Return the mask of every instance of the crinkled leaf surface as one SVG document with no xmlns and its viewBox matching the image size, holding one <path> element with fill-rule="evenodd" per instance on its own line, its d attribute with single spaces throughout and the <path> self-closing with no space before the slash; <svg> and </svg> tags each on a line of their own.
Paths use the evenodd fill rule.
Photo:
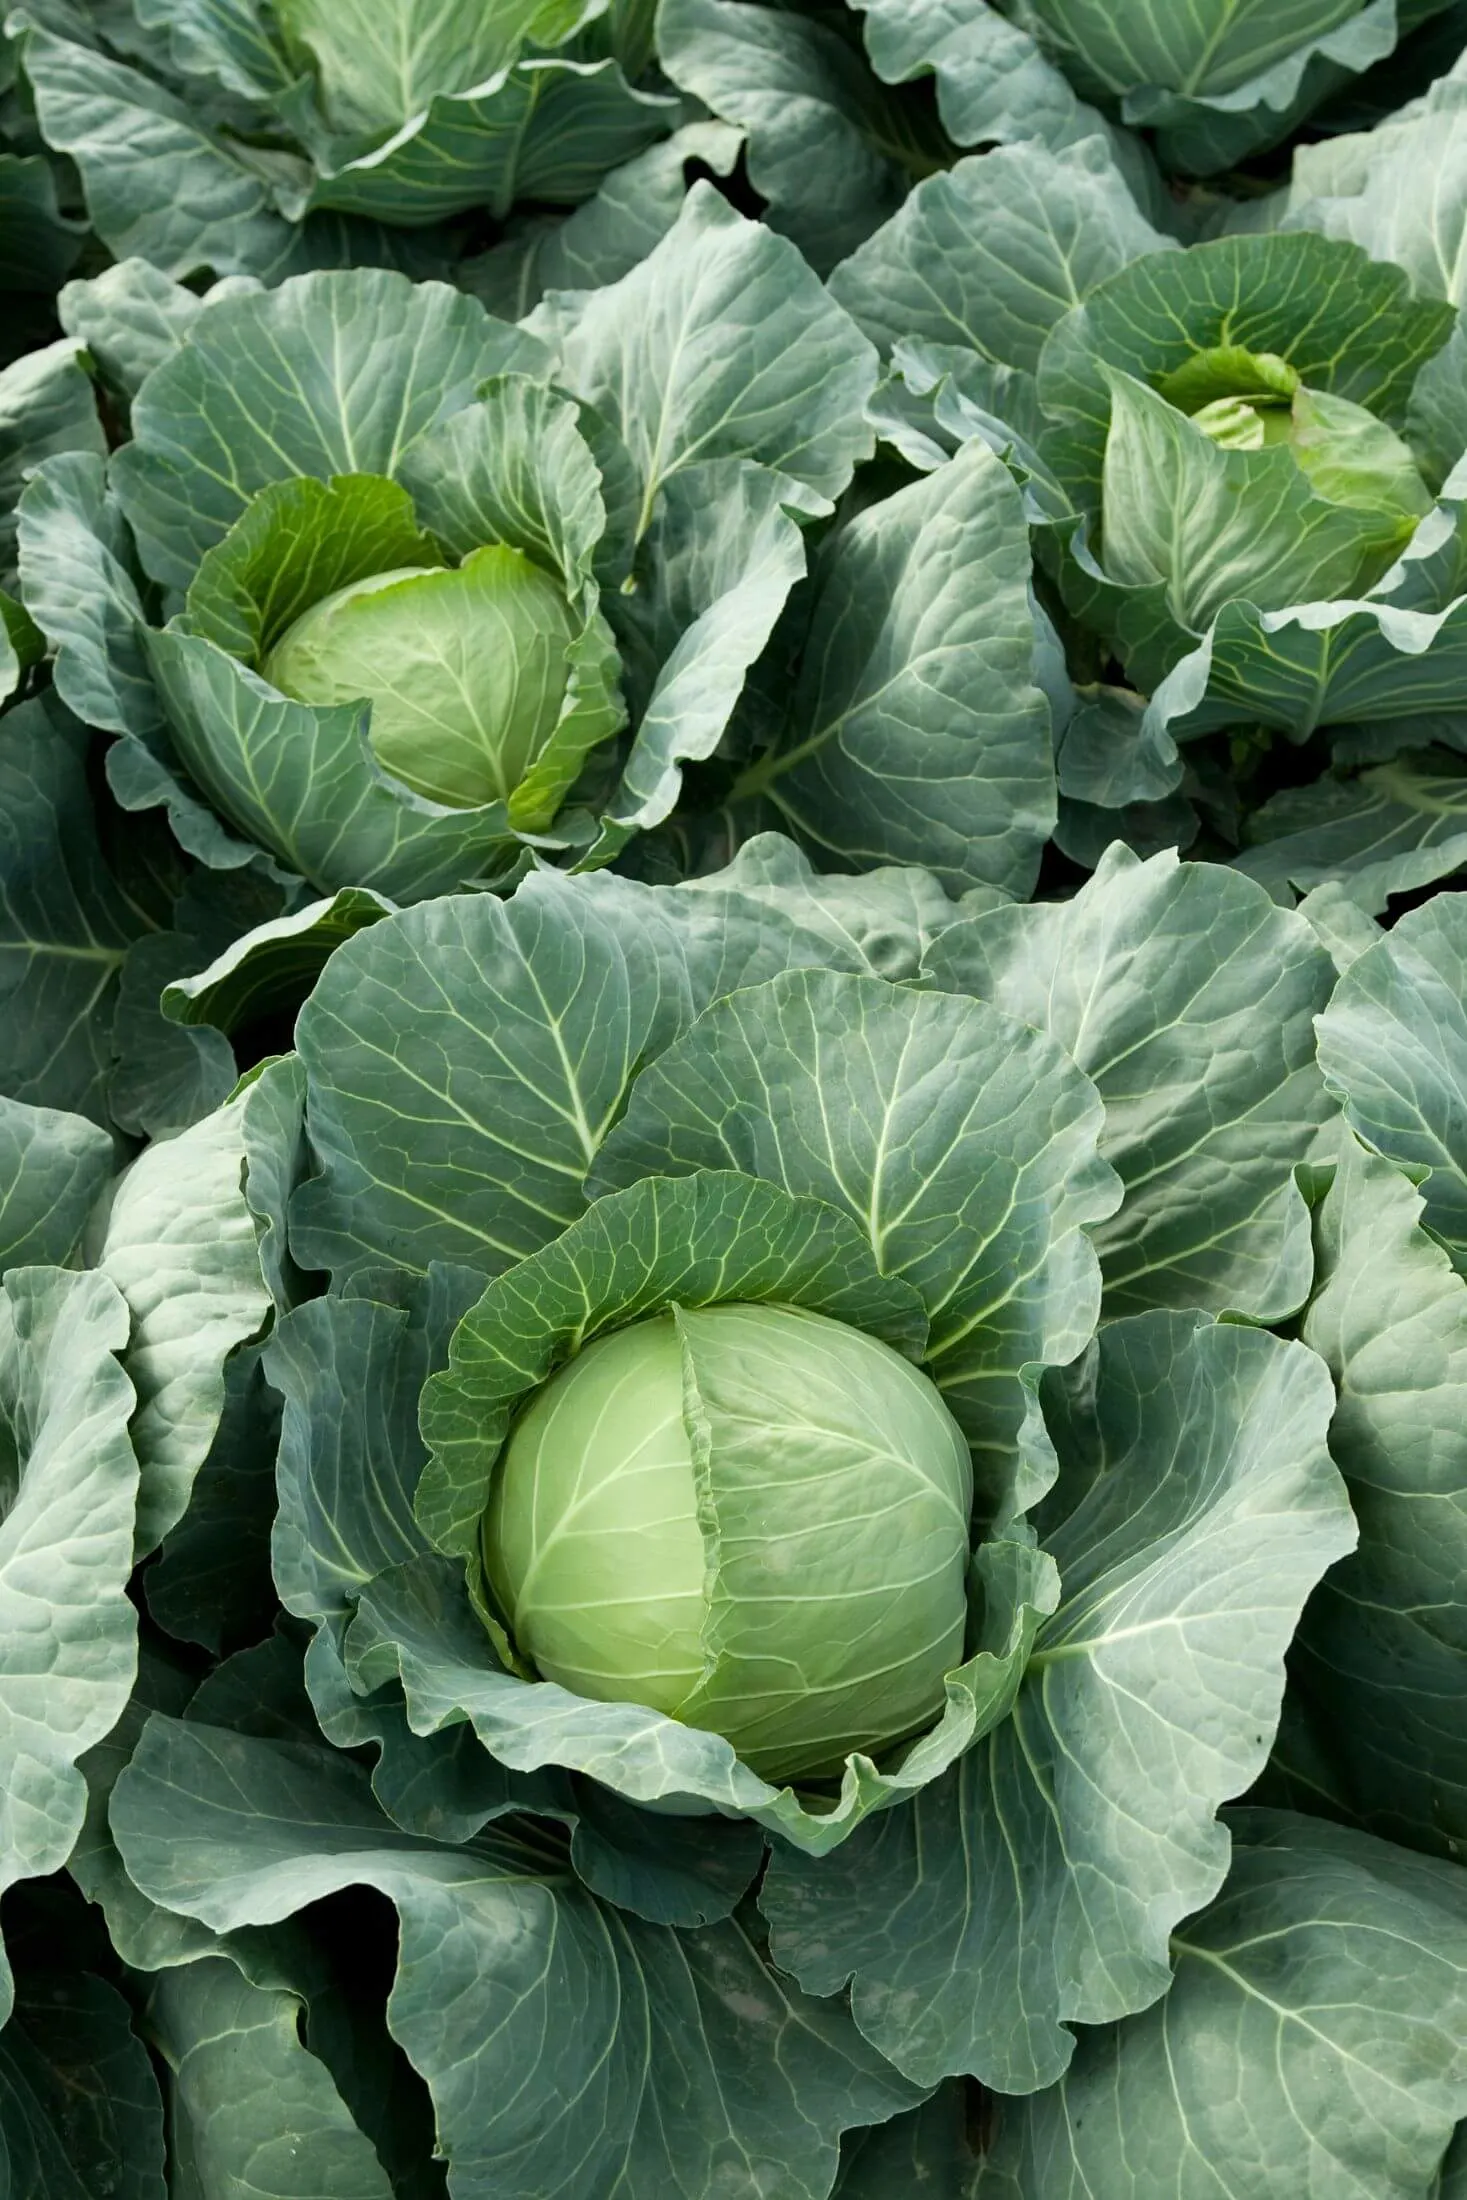
<svg viewBox="0 0 1467 2200">
<path fill-rule="evenodd" d="M 90 1210 L 113 1170 L 113 1148 L 107 1134 L 83 1117 L 0 1097 L 0 1270 L 34 1264 L 66 1265 L 75 1251 Z"/>
</svg>

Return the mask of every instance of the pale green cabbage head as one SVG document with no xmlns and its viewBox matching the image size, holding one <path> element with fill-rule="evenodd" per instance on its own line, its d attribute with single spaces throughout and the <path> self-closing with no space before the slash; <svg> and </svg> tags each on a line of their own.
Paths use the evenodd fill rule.
<svg viewBox="0 0 1467 2200">
<path fill-rule="evenodd" d="M 972 1477 L 968 1447 L 932 1382 L 889 1346 L 828 1317 L 792 1307 L 734 1304 L 666 1313 L 592 1342 L 532 1398 L 500 1458 L 481 1533 L 486 1577 L 519 1652 L 541 1675 L 589 1698 L 638 1702 L 725 1736 L 753 1769 L 774 1780 L 835 1774 L 851 1750 L 876 1751 L 930 1724 L 945 1704 L 943 1678 L 963 1658 Z"/>
</svg>

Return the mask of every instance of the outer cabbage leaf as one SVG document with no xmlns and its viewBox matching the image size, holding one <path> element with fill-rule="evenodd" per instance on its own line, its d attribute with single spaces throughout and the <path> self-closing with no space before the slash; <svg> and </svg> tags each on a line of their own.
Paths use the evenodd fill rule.
<svg viewBox="0 0 1467 2200">
<path fill-rule="evenodd" d="M 1310 1588 L 1356 1536 L 1343 1486 L 1324 1445 L 1333 1391 L 1316 1356 L 1240 1326 L 1161 1312 L 1110 1324 L 1075 1371 L 1045 1378 L 1045 1407 L 1061 1467 L 1035 1524 L 1061 1575 L 1060 1605 L 1042 1621 L 1011 1714 L 906 1808 L 876 1817 L 821 1866 L 777 1851 L 760 1893 L 778 1961 L 813 1990 L 831 1992 L 854 1972 L 853 2007 L 860 2027 L 908 2074 L 924 2082 L 965 2070 L 1001 2092 L 1033 2092 L 1060 2077 L 1075 2048 L 1068 2024 L 1106 2022 L 1167 1992 L 1169 1931 L 1216 1892 L 1227 1870 L 1229 1839 L 1215 1812 L 1261 1770 L 1279 1714 L 1285 1651 Z"/>
</svg>

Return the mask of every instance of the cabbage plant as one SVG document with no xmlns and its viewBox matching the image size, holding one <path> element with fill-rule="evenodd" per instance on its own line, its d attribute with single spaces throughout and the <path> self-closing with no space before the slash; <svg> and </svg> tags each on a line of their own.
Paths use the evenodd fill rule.
<svg viewBox="0 0 1467 2200">
<path fill-rule="evenodd" d="M 25 492 L 25 600 L 56 653 L 56 687 L 88 721 L 123 736 L 108 765 L 114 791 L 127 808 L 165 807 L 190 854 L 226 872 L 261 855 L 283 890 L 369 887 L 401 899 L 512 871 L 526 841 L 600 862 L 674 805 L 683 761 L 715 748 L 804 559 L 801 525 L 828 508 L 872 443 L 861 409 L 876 372 L 870 346 L 792 253 L 701 185 L 665 242 L 619 286 L 550 303 L 527 328 L 495 321 L 470 297 L 381 270 L 302 276 L 271 292 L 223 284 L 201 306 L 184 292 L 159 298 L 177 335 L 141 354 L 132 333 L 139 290 L 100 284 L 86 319 L 93 349 L 133 386 L 130 438 L 107 464 L 88 454 L 41 470 Z"/>
</svg>

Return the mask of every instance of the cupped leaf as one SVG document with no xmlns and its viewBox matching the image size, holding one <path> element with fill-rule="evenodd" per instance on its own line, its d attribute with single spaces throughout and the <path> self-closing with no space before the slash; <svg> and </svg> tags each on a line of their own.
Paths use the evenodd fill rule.
<svg viewBox="0 0 1467 2200">
<path fill-rule="evenodd" d="M 1054 2083 L 1075 2052 L 1070 2023 L 1100 2024 L 1153 2003 L 1169 1985 L 1168 1933 L 1216 1892 L 1227 1871 L 1229 1840 L 1215 1813 L 1261 1770 L 1279 1714 L 1285 1650 L 1311 1587 L 1356 1535 L 1342 1484 L 1324 1445 L 1334 1395 L 1323 1363 L 1302 1347 L 1196 1315 L 1153 1313 L 1110 1324 L 1076 1372 L 1045 1378 L 1045 1408 L 1060 1460 L 1060 1476 L 1036 1523 L 1061 1576 L 1061 1603 L 1040 1626 L 1011 1715 L 906 1808 L 876 1817 L 820 1866 L 780 1849 L 761 1891 L 777 1961 L 815 1992 L 833 1992 L 853 1973 L 852 2008 L 865 2034 L 919 2083 L 966 2070 L 1003 2093 L 1028 2093 Z"/>
<path fill-rule="evenodd" d="M 337 894 L 258 925 L 234 939 L 208 964 L 170 982 L 163 991 L 162 1010 L 170 1020 L 185 1026 L 207 1025 L 228 1033 L 302 1001 L 337 947 L 393 911 L 393 903 L 367 889 L 344 889 Z"/>
<path fill-rule="evenodd" d="M 278 0 L 275 16 L 289 48 L 313 67 L 322 104 L 334 128 L 343 132 L 391 131 L 418 113 L 436 94 L 468 92 L 511 62 L 526 42 L 553 48 L 573 33 L 596 11 L 595 0 L 504 0 L 492 9 L 465 16 L 419 0 L 288 0 Z"/>
<path fill-rule="evenodd" d="M 740 0 L 667 0 L 658 19 L 658 43 L 662 65 L 677 84 L 745 133 L 749 179 L 767 206 L 770 225 L 792 239 L 821 275 L 896 210 L 911 176 L 928 173 L 950 150 L 932 119 L 913 101 L 887 89 L 866 67 L 859 46 L 836 16 L 813 18 Z"/>
<path fill-rule="evenodd" d="M 764 797 L 802 840 L 851 868 L 892 861 L 921 862 L 955 890 L 981 884 L 1024 895 L 1033 887 L 1041 848 L 1053 825 L 1055 800 L 1048 705 L 1033 679 L 1035 632 L 1029 592 L 1030 550 L 1021 497 L 1003 462 L 976 439 L 946 465 L 866 510 L 828 538 L 819 555 L 802 658 L 777 743 L 735 783 L 733 800 Z"/>
<path fill-rule="evenodd" d="M 59 455 L 42 466 L 24 490 L 18 509 L 19 562 L 26 605 L 54 651 L 53 677 L 59 697 L 86 723 L 111 731 L 149 737 L 164 723 L 142 637 L 145 620 L 142 579 L 129 533 L 99 457 L 83 452 Z"/>
<path fill-rule="evenodd" d="M 508 902 L 481 895 L 449 899 L 386 919 L 337 950 L 298 1021 L 297 1038 L 308 1081 L 310 1132 L 320 1175 L 296 1196 L 291 1236 L 304 1265 L 348 1272 L 377 1261 L 422 1272 L 436 1259 L 494 1274 L 547 1243 L 586 1206 L 585 1177 L 637 1071 L 710 999 L 794 966 L 833 966 L 900 976 L 914 975 L 920 940 L 949 908 L 935 880 L 889 872 L 859 881 L 819 880 L 787 844 L 765 836 L 725 872 L 675 888 L 649 887 L 607 874 L 570 881 L 551 871 L 531 874 Z"/>
<path fill-rule="evenodd" d="M 91 380 L 86 370 L 81 345 L 65 339 L 26 353 L 0 371 L 0 578 L 13 574 L 15 559 L 15 508 L 25 480 L 38 464 L 56 453 L 78 452 L 101 456 L 106 447 Z"/>
<path fill-rule="evenodd" d="M 377 760 L 370 745 L 370 706 L 363 701 L 313 705 L 288 699 L 266 679 L 202 636 L 171 628 L 146 634 L 148 656 L 168 718 L 173 744 L 192 782 L 247 840 L 262 848 L 322 893 L 354 885 L 402 900 L 453 889 L 493 867 L 511 837 L 504 803 L 496 801 L 454 810 L 412 793 Z M 152 799 L 171 800 L 165 766 L 165 788 Z M 221 855 L 204 843 L 205 860 Z M 187 791 L 171 780 L 171 794 Z"/>
<path fill-rule="evenodd" d="M 733 1169 L 841 1209 L 860 1226 L 882 1272 L 916 1290 L 932 1324 L 924 1360 L 974 1449 L 981 1506 L 1004 1515 L 1033 1501 L 1016 1447 L 1030 1412 L 1030 1373 L 1036 1364 L 1067 1362 L 1089 1341 L 1098 1312 L 1099 1270 L 1085 1229 L 1113 1210 L 1119 1186 L 1095 1149 L 1102 1122 L 1095 1090 L 1054 1043 L 987 1005 L 832 973 L 797 971 L 718 1001 L 636 1081 L 624 1117 L 603 1147 L 591 1182 L 598 1188 L 705 1169 Z"/>
<path fill-rule="evenodd" d="M 1403 917 L 1394 929 L 1352 963 L 1318 1023 L 1320 1063 L 1352 1126 L 1366 1143 L 1414 1175 L 1425 1172 L 1422 1188 L 1425 1222 L 1447 1247 L 1459 1272 L 1467 1273 L 1467 895 L 1441 895 Z"/>
<path fill-rule="evenodd" d="M 536 54 L 493 73 L 463 94 L 438 94 L 377 145 L 361 149 L 361 137 L 327 138 L 311 133 L 317 173 L 281 194 L 283 206 L 295 218 L 327 211 L 418 229 L 476 209 L 502 220 L 516 200 L 571 206 L 588 197 L 607 175 L 648 147 L 679 119 L 679 105 L 663 93 L 635 88 L 613 59 L 583 62 Z"/>
<path fill-rule="evenodd" d="M 1218 1900 L 1174 1936 L 1176 1975 L 1167 1997 L 1147 2013 L 1083 2039 L 1068 2075 L 1030 2102 L 1002 2104 L 996 2140 L 977 2187 L 984 2200 L 1071 2200 L 1123 2193 L 1133 2200 L 1196 2200 L 1219 2189 L 1214 2165 L 1224 2165 L 1225 2189 L 1245 2200 L 1317 2186 L 1344 2200 L 1414 2200 L 1432 2181 L 1467 2101 L 1462 2052 L 1467 1936 L 1460 1872 L 1355 1832 L 1286 1812 L 1236 1813 L 1234 1868 Z"/>
<path fill-rule="evenodd" d="M 650 1177 L 596 1201 L 559 1239 L 491 1283 L 454 1332 L 448 1368 L 432 1377 L 423 1395 L 420 1426 L 432 1457 L 417 1490 L 416 1517 L 437 1548 L 466 1556 L 474 1549 L 494 1467 L 517 1406 L 592 1337 L 667 1308 L 768 1301 L 805 1307 L 889 1341 L 915 1358 L 926 1343 L 926 1321 L 916 1289 L 881 1272 L 867 1236 L 837 1208 L 731 1171 L 709 1171 L 677 1178 Z"/>
<path fill-rule="evenodd" d="M 863 411 L 878 374 L 875 351 L 786 241 L 742 217 L 706 182 L 690 191 L 676 223 L 645 261 L 619 282 L 589 293 L 553 293 L 526 326 L 555 351 L 559 380 L 604 412 L 633 456 L 642 495 L 634 533 L 644 535 L 665 482 L 697 460 L 746 456 L 791 475 L 827 497 L 838 494 L 873 444 Z"/>
<path fill-rule="evenodd" d="M 1335 968 L 1304 922 L 1273 907 L 1266 895 L 1225 867 L 1179 862 L 1169 853 L 1143 863 L 1116 844 L 1072 900 L 983 913 L 949 927 L 928 949 L 926 972 L 933 984 L 972 993 L 1051 1035 L 1095 1082 L 1106 1110 L 1100 1148 L 1126 1186 L 1119 1212 L 1092 1224 L 1111 1313 L 1197 1305 L 1271 1322 L 1298 1309 L 1309 1289 L 1311 1262 L 1308 1213 L 1293 1180 L 1330 1108 L 1315 1062 L 1314 1018 L 1331 997 Z"/>
<path fill-rule="evenodd" d="M 1310 1602 L 1291 1661 L 1296 1680 L 1327 1718 L 1351 1807 L 1373 1831 L 1460 1859 L 1467 1847 L 1467 1640 L 1456 1588 L 1467 1559 L 1467 1287 L 1418 1224 L 1424 1202 L 1398 1170 L 1346 1140 L 1333 1184 L 1315 1218 L 1321 1279 L 1300 1332 L 1329 1365 L 1339 1393 L 1330 1446 L 1348 1482 L 1361 1533 L 1358 1551 L 1331 1571 Z"/>
<path fill-rule="evenodd" d="M 133 439 L 113 460 L 114 483 L 147 571 L 174 588 L 187 589 L 205 552 L 220 540 L 258 491 L 277 481 L 362 473 L 394 478 L 405 452 L 433 425 L 470 402 L 483 379 L 505 370 L 536 370 L 544 353 L 527 335 L 493 320 L 468 296 L 437 283 L 417 283 L 386 269 L 302 275 L 271 291 L 221 297 L 192 321 L 178 350 L 153 370 L 137 393 L 132 412 Z"/>
<path fill-rule="evenodd" d="M 1413 298 L 1403 271 L 1367 259 L 1355 246 L 1301 233 L 1217 239 L 1185 251 L 1151 254 L 1115 274 L 1054 327 L 1038 368 L 1040 400 L 1055 426 L 1044 447 L 1072 495 L 1091 510 L 1097 509 L 1111 404 L 1108 367 L 1154 385 L 1198 355 L 1224 344 L 1284 358 L 1306 384 L 1352 400 L 1393 423 L 1400 422 L 1417 372 L 1450 334 L 1454 314 L 1440 302 Z"/>
<path fill-rule="evenodd" d="M 1141 214 L 1106 139 L 1098 134 L 1052 150 L 1042 143 L 1023 143 L 968 158 L 919 182 L 893 217 L 833 271 L 829 291 L 883 350 L 913 340 L 967 347 L 983 358 L 1033 372 L 1049 330 L 1090 292 L 1136 258 L 1169 248 L 1169 241 Z"/>
<path fill-rule="evenodd" d="M 250 1089 L 173 1139 L 149 1146 L 120 1178 L 110 1209 L 96 1265 L 121 1293 L 132 1318 L 125 1363 L 138 1395 L 132 1433 L 142 1471 L 137 1522 L 138 1554 L 148 1553 L 183 1515 L 194 1479 L 213 1441 L 225 1400 L 225 1363 L 230 1353 L 261 1330 L 271 1304 L 244 1185 Z"/>
<path fill-rule="evenodd" d="M 40 1264 L 67 1265 L 78 1246 L 89 1213 L 113 1171 L 113 1146 L 105 1131 L 83 1117 L 0 1097 L 0 1274 L 9 1268 Z"/>
<path fill-rule="evenodd" d="M 337 2200 L 393 2200 L 393 2187 L 368 2137 L 353 2120 L 324 2063 L 301 2040 L 302 2003 L 294 1994 L 253 1985 L 225 1955 L 162 1970 L 153 1981 L 142 2010 L 143 2030 L 169 2072 L 174 2166 L 186 2166 L 200 2192 L 236 2195 L 283 2193 L 308 2181 Z"/>
<path fill-rule="evenodd" d="M 126 1306 L 106 1278 L 47 1267 L 12 1269 L 0 1293 L 0 1472 L 3 1476 L 3 1520 L 0 1524 L 0 1761 L 5 1799 L 0 1821 L 0 1889 L 63 1867 L 82 1827 L 87 1789 L 76 1760 L 109 1731 L 126 1704 L 136 1668 L 137 1614 L 126 1594 L 132 1559 L 139 1463 L 127 1434 L 135 1393 L 118 1360 L 129 1334 Z M 0 1953 L 0 2018 L 10 2014 L 12 1978 Z"/>
<path fill-rule="evenodd" d="M 224 1931 L 283 1917 L 344 1885 L 374 1885 L 398 1908 L 402 1951 L 389 2009 L 392 2031 L 434 2093 L 439 2141 L 464 2200 L 541 2200 L 548 2186 L 618 2181 L 630 2200 L 707 2192 L 757 2163 L 771 2200 L 820 2200 L 835 2177 L 838 2133 L 912 2105 L 913 2091 L 862 2038 L 838 2004 L 814 2002 L 778 1980 L 737 1921 L 682 1935 L 603 1906 L 578 1884 L 547 1830 L 488 1831 L 469 1849 L 404 1835 L 378 1810 L 360 1770 L 339 1757 L 155 1717 L 113 1799 L 113 1823 L 130 1874 L 149 1896 Z M 445 1961 L 457 1981 L 458 2021 L 444 2029 Z"/>
</svg>

